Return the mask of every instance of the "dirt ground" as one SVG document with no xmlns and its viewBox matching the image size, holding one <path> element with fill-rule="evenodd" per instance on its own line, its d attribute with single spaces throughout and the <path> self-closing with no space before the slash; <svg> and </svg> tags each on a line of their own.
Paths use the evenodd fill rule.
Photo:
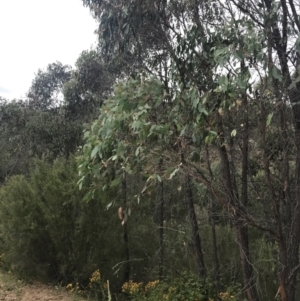
<svg viewBox="0 0 300 301">
<path fill-rule="evenodd" d="M 84 301 L 84 299 L 80 298 L 69 293 L 63 288 L 57 288 L 49 285 L 39 284 L 41 283 L 25 284 L 11 277 L 11 281 L 9 281 L 8 276 L 2 274 L 0 277 L 0 301 L 62 301 Z"/>
</svg>

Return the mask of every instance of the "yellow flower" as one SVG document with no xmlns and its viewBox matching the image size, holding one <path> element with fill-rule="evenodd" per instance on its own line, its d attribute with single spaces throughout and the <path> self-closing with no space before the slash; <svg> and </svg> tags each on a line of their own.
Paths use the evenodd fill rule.
<svg viewBox="0 0 300 301">
<path fill-rule="evenodd" d="M 71 283 L 69 283 L 66 287 L 66 288 L 69 292 L 73 287 L 73 284 Z"/>
<path fill-rule="evenodd" d="M 101 278 L 100 270 L 99 269 L 95 271 L 94 271 L 91 276 L 90 279 L 90 283 L 97 282 L 99 282 Z"/>
<path fill-rule="evenodd" d="M 234 296 L 229 294 L 228 292 L 220 292 L 219 295 L 222 301 L 228 301 L 235 298 L 234 297 Z"/>
<path fill-rule="evenodd" d="M 159 284 L 159 280 L 154 280 L 156 281 L 149 282 L 146 284 L 145 289 L 146 292 L 152 289 L 158 285 Z"/>
<path fill-rule="evenodd" d="M 136 283 L 131 280 L 129 282 L 125 282 L 122 287 L 122 292 L 126 293 L 133 294 L 137 293 L 142 288 L 143 284 L 144 283 Z"/>
<path fill-rule="evenodd" d="M 170 286 L 168 290 L 169 294 L 172 294 L 176 292 L 176 288 L 171 286 Z"/>
</svg>

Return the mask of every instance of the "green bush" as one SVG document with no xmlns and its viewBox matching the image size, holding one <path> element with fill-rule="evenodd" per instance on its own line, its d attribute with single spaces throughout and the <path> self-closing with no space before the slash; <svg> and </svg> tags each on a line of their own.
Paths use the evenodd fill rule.
<svg viewBox="0 0 300 301">
<path fill-rule="evenodd" d="M 172 281 L 166 281 L 160 282 L 159 280 L 151 281 L 145 284 L 131 281 L 124 283 L 122 287 L 122 292 L 132 300 L 137 301 L 143 300 L 152 301 L 162 300 L 177 301 L 212 301 L 216 300 L 227 301 L 236 301 L 240 300 L 235 292 L 235 290 L 231 288 L 218 294 L 218 297 L 214 288 L 214 284 L 208 279 L 204 281 L 192 274 L 187 273 L 183 273 L 181 277 L 177 278 Z"/>
<path fill-rule="evenodd" d="M 84 202 L 85 190 L 79 190 L 77 185 L 78 179 L 76 164 L 72 159 L 58 159 L 51 163 L 36 161 L 27 176 L 13 176 L 0 189 L 0 246 L 1 264 L 15 271 L 24 278 L 38 278 L 42 280 L 59 282 L 78 292 L 100 299 L 107 297 L 106 283 L 109 279 L 112 294 L 120 292 L 124 281 L 125 259 L 124 228 L 117 216 L 117 208 L 122 205 L 121 187 L 115 187 L 110 191 L 101 192 L 97 197 L 88 203 Z M 127 284 L 127 296 L 141 300 L 162 300 L 167 297 L 171 300 L 208 300 L 216 295 L 215 288 L 211 281 L 202 282 L 196 277 L 181 272 L 185 270 L 194 271 L 194 252 L 190 239 L 192 235 L 185 212 L 185 203 L 182 202 L 180 194 L 170 196 L 165 208 L 166 213 L 164 239 L 164 275 L 169 281 L 159 283 L 150 281 L 158 276 L 159 225 L 156 216 L 157 196 L 155 192 L 144 197 L 143 201 L 138 206 L 134 201 L 134 192 L 140 184 L 136 177 L 127 177 L 127 205 L 131 206 L 132 212 L 127 224 L 130 259 L 130 272 L 133 280 Z M 222 253 L 221 270 L 220 268 L 221 287 L 226 288 L 239 282 L 240 276 L 237 272 L 239 265 L 238 256 L 233 256 L 232 247 L 234 243 L 232 232 L 229 226 L 216 226 L 219 239 L 218 250 Z M 200 228 L 203 238 L 203 249 L 206 254 L 212 249 L 210 230 L 209 226 L 203 224 Z M 212 275 L 214 266 L 213 259 L 206 255 L 206 264 L 208 275 Z M 98 268 L 101 272 L 101 282 L 91 282 L 91 276 Z M 223 289 L 223 299 L 228 297 L 235 296 L 229 289 Z M 110 210 L 106 210 L 107 204 L 111 204 Z M 172 189 L 165 184 L 165 189 Z M 136 290 L 133 295 L 130 290 Z"/>
<path fill-rule="evenodd" d="M 118 256 L 116 246 L 117 242 L 116 231 L 112 231 L 118 224 L 115 216 L 108 213 L 105 209 L 107 195 L 103 193 L 102 199 L 93 200 L 88 204 L 82 201 L 86 191 L 78 191 L 76 163 L 72 160 L 58 159 L 52 165 L 41 161 L 36 161 L 28 178 L 21 176 L 12 176 L 0 190 L 0 233 L 1 245 L 5 260 L 9 266 L 23 277 L 34 277 L 46 280 L 60 281 L 64 283 L 77 282 L 87 283 L 92 272 L 100 267 L 103 272 L 111 273 L 111 267 Z"/>
<path fill-rule="evenodd" d="M 34 276 L 37 268 L 41 271 L 40 276 L 46 276 L 44 274 L 51 274 L 51 269 L 56 268 L 52 265 L 53 261 L 53 253 L 49 244 L 50 238 L 49 231 L 45 231 L 43 214 L 41 208 L 35 204 L 36 202 L 35 194 L 31 186 L 24 176 L 15 176 L 7 182 L 5 186 L 1 188 L 0 195 L 0 216 L 1 222 L 0 227 L 1 239 L 3 246 L 3 250 L 5 254 L 5 260 L 10 263 L 13 269 L 17 270 L 22 274 L 26 271 L 27 276 Z"/>
</svg>

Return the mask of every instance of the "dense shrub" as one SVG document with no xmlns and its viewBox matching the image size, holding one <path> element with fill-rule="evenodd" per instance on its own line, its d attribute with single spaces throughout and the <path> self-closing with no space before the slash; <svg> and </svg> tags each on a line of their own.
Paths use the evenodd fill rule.
<svg viewBox="0 0 300 301">
<path fill-rule="evenodd" d="M 91 273 L 99 266 L 105 272 L 111 273 L 111 268 L 116 257 L 120 257 L 116 247 L 118 231 L 112 231 L 118 224 L 114 221 L 116 217 L 108 213 L 105 209 L 105 199 L 107 195 L 103 194 L 102 199 L 93 200 L 88 204 L 82 200 L 86 192 L 78 190 L 76 165 L 74 161 L 60 159 L 55 161 L 53 165 L 40 161 L 35 162 L 29 177 L 17 176 L 10 178 L 0 191 L 0 235 L 5 261 L 14 270 L 24 277 L 34 277 L 65 282 L 74 281 L 87 282 Z"/>
<path fill-rule="evenodd" d="M 68 160 L 58 159 L 51 164 L 41 161 L 36 161 L 27 176 L 12 176 L 0 189 L 0 246 L 1 258 L 9 268 L 17 272 L 24 278 L 34 278 L 62 282 L 71 291 L 102 299 L 108 294 L 107 279 L 109 281 L 112 294 L 124 293 L 136 300 L 178 300 L 182 299 L 195 301 L 214 300 L 215 286 L 208 281 L 204 283 L 193 276 L 182 274 L 183 270 L 194 271 L 194 252 L 191 242 L 191 231 L 186 215 L 186 206 L 180 193 L 169 196 L 166 200 L 164 227 L 164 279 L 170 279 L 162 282 L 153 282 L 158 276 L 159 225 L 157 219 L 157 197 L 155 191 L 145 197 L 139 205 L 136 204 L 132 193 L 140 183 L 135 177 L 127 177 L 128 203 L 132 210 L 127 226 L 129 235 L 130 275 L 132 281 L 124 284 L 125 256 L 125 245 L 123 241 L 123 227 L 117 217 L 117 208 L 122 205 L 121 188 L 116 188 L 103 192 L 88 203 L 84 200 L 85 190 L 79 190 L 77 184 L 78 180 L 76 164 L 72 158 Z M 221 224 L 216 227 L 218 238 L 218 248 L 222 255 L 222 264 L 220 270 L 222 296 L 218 296 L 223 300 L 236 295 L 226 288 L 240 282 L 240 269 L 231 227 Z M 208 275 L 213 275 L 214 265 L 212 257 L 208 255 L 212 247 L 210 227 L 204 224 L 199 227 L 203 238 L 203 249 L 205 253 Z M 198 208 L 201 219 L 205 219 L 205 211 Z M 102 278 L 91 277 L 99 269 Z M 171 190 L 167 182 L 165 186 L 166 192 Z M 108 211 L 107 204 L 112 204 Z"/>
<path fill-rule="evenodd" d="M 130 300 L 137 301 L 143 300 L 146 301 L 167 300 L 172 301 L 212 301 L 216 300 L 225 301 L 235 301 L 242 300 L 241 296 L 237 293 L 239 291 L 235 288 L 229 288 L 219 293 L 215 291 L 213 283 L 209 279 L 203 280 L 192 274 L 188 273 L 181 273 L 183 274 L 179 277 L 169 281 L 162 281 L 157 280 L 151 281 L 145 284 L 141 282 L 139 283 L 131 281 L 124 283 L 122 287 L 122 291 L 125 295 L 129 296 Z"/>
</svg>

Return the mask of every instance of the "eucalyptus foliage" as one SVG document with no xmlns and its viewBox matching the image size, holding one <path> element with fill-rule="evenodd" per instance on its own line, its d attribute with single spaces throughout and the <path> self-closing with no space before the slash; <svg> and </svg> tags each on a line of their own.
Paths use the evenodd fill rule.
<svg viewBox="0 0 300 301">
<path fill-rule="evenodd" d="M 283 0 L 231 1 L 111 1 L 91 0 L 82 2 L 90 8 L 99 23 L 99 48 L 103 56 L 112 64 L 124 60 L 123 70 L 127 76 L 104 105 L 99 118 L 86 134 L 86 142 L 79 168 L 81 175 L 80 185 L 90 185 L 90 197 L 100 188 L 117 185 L 123 172 L 145 175 L 144 190 L 136 192 L 137 197 L 154 182 L 174 179 L 174 174 L 189 176 L 194 182 L 206 187 L 212 199 L 222 205 L 236 232 L 246 298 L 252 301 L 260 299 L 258 277 L 251 259 L 251 238 L 249 227 L 253 227 L 277 246 L 278 260 L 276 265 L 278 291 L 273 293 L 283 301 L 295 300 L 299 267 L 300 224 L 299 187 L 300 111 L 299 100 L 299 14 L 296 2 Z M 160 82 L 161 91 L 157 94 L 155 88 L 149 89 L 158 78 Z M 212 164 L 221 166 L 217 172 L 213 171 Z M 159 167 L 160 158 L 164 163 L 163 171 Z M 100 181 L 105 176 L 106 182 Z M 131 75 L 134 79 L 128 80 Z"/>
</svg>

